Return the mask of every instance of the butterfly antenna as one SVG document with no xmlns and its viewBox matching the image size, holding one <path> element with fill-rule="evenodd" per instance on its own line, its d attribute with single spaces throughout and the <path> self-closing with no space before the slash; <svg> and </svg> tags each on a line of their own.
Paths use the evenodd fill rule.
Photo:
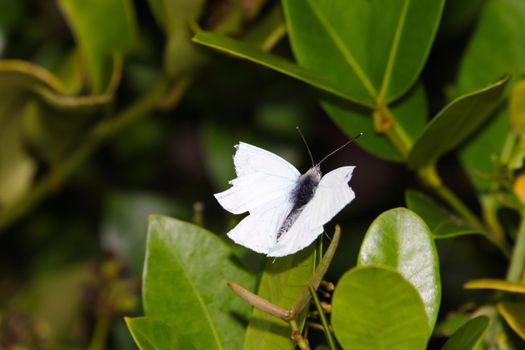
<svg viewBox="0 0 525 350">
<path fill-rule="evenodd" d="M 350 144 L 364 134 L 362 132 L 347 142 L 330 153 L 321 160 L 318 164 L 319 165 L 325 160 L 337 152 Z"/>
<path fill-rule="evenodd" d="M 311 152 L 306 140 L 299 127 L 300 126 L 296 126 L 296 128 L 302 139 L 305 145 L 311 159 L 312 165 L 313 166 L 315 166 L 315 163 Z"/>
</svg>

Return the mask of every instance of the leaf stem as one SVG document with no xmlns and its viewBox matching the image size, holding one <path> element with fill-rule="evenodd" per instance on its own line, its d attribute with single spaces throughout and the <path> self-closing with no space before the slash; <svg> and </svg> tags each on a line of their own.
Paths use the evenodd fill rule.
<svg viewBox="0 0 525 350">
<path fill-rule="evenodd" d="M 327 321 L 326 317 L 325 317 L 323 308 L 320 304 L 319 299 L 317 295 L 316 290 L 310 286 L 309 287 L 310 293 L 311 295 L 317 310 L 319 314 L 319 316 L 328 344 L 330 350 L 337 350 L 336 345 L 332 335 L 332 333 Z"/>
<path fill-rule="evenodd" d="M 514 246 L 506 279 L 511 282 L 517 282 L 521 281 L 524 267 L 525 263 L 525 212 L 522 212 L 519 227 L 517 232 L 516 239 Z"/>
<path fill-rule="evenodd" d="M 331 263 L 339 242 L 341 230 L 339 225 L 336 225 L 335 228 L 333 238 L 324 255 L 312 276 L 310 278 L 305 287 L 296 299 L 291 308 L 292 315 L 298 315 L 308 304 L 310 300 L 310 296 L 309 287 L 314 287 L 312 288 L 317 289 L 328 269 Z"/>
<path fill-rule="evenodd" d="M 413 144 L 412 141 L 403 128 L 397 121 L 386 104 L 379 104 L 373 112 L 373 124 L 376 132 L 384 134 L 390 142 L 399 152 L 403 159 L 407 159 Z"/>
<path fill-rule="evenodd" d="M 484 226 L 475 214 L 443 183 L 436 169 L 435 164 L 431 164 L 431 165 L 418 169 L 417 173 L 421 181 L 430 188 L 459 215 L 466 222 L 474 228 L 479 229 L 483 232 L 485 232 Z"/>
<path fill-rule="evenodd" d="M 51 170 L 24 196 L 11 206 L 0 213 L 0 232 L 30 210 L 51 193 L 87 159 L 101 144 L 104 141 L 133 122 L 144 116 L 151 110 L 157 107 L 160 100 L 164 95 L 167 85 L 166 80 L 162 80 L 144 96 L 133 104 L 112 118 L 103 121 L 95 126 L 91 132 L 87 135 L 85 142 L 71 154 L 69 158 L 63 161 L 61 167 L 56 167 Z"/>
</svg>

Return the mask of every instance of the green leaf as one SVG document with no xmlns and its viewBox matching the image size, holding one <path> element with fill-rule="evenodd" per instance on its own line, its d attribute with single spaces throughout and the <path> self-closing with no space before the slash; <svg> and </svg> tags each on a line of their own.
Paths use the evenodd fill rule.
<svg viewBox="0 0 525 350">
<path fill-rule="evenodd" d="M 166 36 L 166 44 L 164 56 L 164 65 L 167 72 L 170 76 L 177 77 L 185 73 L 191 72 L 198 65 L 203 62 L 203 57 L 191 41 L 191 31 L 189 25 L 190 21 L 197 21 L 201 15 L 205 4 L 205 0 L 148 0 L 151 9 L 159 25 L 164 29 Z"/>
<path fill-rule="evenodd" d="M 416 81 L 426 60 L 437 29 L 444 3 L 444 0 L 426 0 L 420 1 L 402 0 L 384 1 L 308 0 L 302 1 L 282 0 L 289 36 L 295 56 L 300 65 L 326 77 L 351 92 L 361 104 L 370 105 L 375 101 L 390 102 L 404 94 Z"/>
<path fill-rule="evenodd" d="M 218 237 L 212 233 L 191 224 L 160 216 L 151 216 L 149 222 L 145 269 L 143 277 L 143 303 L 146 316 L 156 319 L 182 331 L 198 349 L 231 349 L 240 348 L 243 340 L 244 328 L 241 320 L 249 318 L 250 306 L 232 293 L 227 286 L 228 281 L 233 280 L 249 289 L 253 288 L 254 278 L 239 266 L 229 247 Z"/>
<path fill-rule="evenodd" d="M 525 38 L 520 23 L 525 23 L 525 2 L 518 0 L 487 0 L 480 14 L 476 29 L 462 58 L 455 90 L 456 96 L 481 88 L 506 73 L 511 73 L 516 80 L 525 60 Z M 498 172 L 499 162 L 493 160 L 500 158 L 504 147 L 506 138 L 510 131 L 507 112 L 507 108 L 501 108 L 487 124 L 462 147 L 460 158 L 473 184 L 480 190 L 488 191 L 492 183 L 491 178 Z"/>
<path fill-rule="evenodd" d="M 238 58 L 242 58 L 272 69 L 296 79 L 307 83 L 317 88 L 349 101 L 362 104 L 364 103 L 342 86 L 329 80 L 321 73 L 316 73 L 306 68 L 297 65 L 285 59 L 275 55 L 267 53 L 255 46 L 216 33 L 201 31 L 195 35 L 192 41 L 210 47 Z"/>
<path fill-rule="evenodd" d="M 420 192 L 413 190 L 407 190 L 405 193 L 405 200 L 408 208 L 420 216 L 428 226 L 432 233 L 434 239 L 447 238 L 469 234 L 482 234 L 479 229 L 471 227 L 460 218 L 447 210 L 447 209 L 430 197 Z"/>
<path fill-rule="evenodd" d="M 525 303 L 521 302 L 509 302 L 506 301 L 498 303 L 498 310 L 508 324 L 521 338 L 525 340 Z"/>
<path fill-rule="evenodd" d="M 323 108 L 331 118 L 348 137 L 353 137 L 359 132 L 363 132 L 364 136 L 357 141 L 361 146 L 371 153 L 386 160 L 402 162 L 403 158 L 389 140 L 375 131 L 370 110 L 354 105 L 335 102 L 325 98 L 321 103 Z M 389 106 L 396 120 L 403 128 L 410 139 L 414 140 L 418 137 L 425 126 L 428 114 L 427 107 L 427 99 L 422 84 L 418 84 L 404 96 Z"/>
<path fill-rule="evenodd" d="M 431 331 L 436 322 L 441 296 L 441 287 L 439 271 L 439 262 L 433 239 L 427 225 L 415 214 L 406 208 L 396 208 L 385 212 L 378 216 L 370 226 L 362 243 L 358 259 L 358 266 L 375 265 L 388 266 L 395 269 L 415 286 L 424 304 L 427 317 L 427 329 Z"/>
<path fill-rule="evenodd" d="M 113 55 L 127 53 L 134 44 L 137 29 L 135 19 L 134 9 L 130 0 L 59 0 L 58 4 L 74 33 L 89 75 L 92 91 L 99 94 L 107 88 L 112 74 Z"/>
<path fill-rule="evenodd" d="M 184 336 L 177 330 L 160 321 L 147 317 L 140 317 L 132 318 L 126 317 L 124 318 L 129 330 L 139 349 L 150 350 L 179 350 L 184 349 L 193 350 L 197 349 L 188 338 Z"/>
<path fill-rule="evenodd" d="M 418 293 L 412 284 L 407 281 L 398 272 L 385 268 L 369 266 L 355 268 L 347 272 L 341 277 L 333 296 L 331 321 L 336 336 L 343 349 L 375 350 L 380 349 L 399 350 L 414 349 L 424 349 L 428 338 L 427 319 L 424 306 Z"/>
<path fill-rule="evenodd" d="M 470 320 L 460 328 L 450 337 L 442 348 L 442 350 L 474 350 L 481 342 L 490 324 L 490 319 L 486 316 L 479 316 Z"/>
<path fill-rule="evenodd" d="M 315 269 L 315 244 L 295 254 L 286 257 L 274 259 L 269 257 L 266 261 L 266 265 L 260 280 L 258 295 L 275 304 L 287 310 L 289 310 L 296 299 L 303 290 L 307 282 Z M 257 309 L 254 309 L 247 329 L 244 345 L 244 350 L 254 350 L 295 349 L 290 337 L 291 331 L 289 325 L 285 322 L 267 314 Z M 300 318 L 299 322 L 302 323 Z"/>
<path fill-rule="evenodd" d="M 483 89 L 461 97 L 453 101 L 437 114 L 426 127 L 414 144 L 410 152 L 408 159 L 408 166 L 413 169 L 417 169 L 436 162 L 440 157 L 458 145 L 474 132 L 491 114 L 500 102 L 505 88 L 508 81 L 508 76 Z"/>
</svg>

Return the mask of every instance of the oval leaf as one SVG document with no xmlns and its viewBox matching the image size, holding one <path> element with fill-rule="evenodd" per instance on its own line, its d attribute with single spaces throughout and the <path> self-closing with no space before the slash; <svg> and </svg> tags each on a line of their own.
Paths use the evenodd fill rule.
<svg viewBox="0 0 525 350">
<path fill-rule="evenodd" d="M 411 349 L 416 350 L 425 348 L 428 336 L 427 319 L 424 306 L 418 293 L 414 287 L 397 272 L 389 269 L 376 267 L 359 267 L 351 270 L 343 275 L 337 286 L 333 297 L 331 322 L 336 336 L 344 349 L 374 350 L 378 349 L 401 350 Z"/>
<path fill-rule="evenodd" d="M 440 303 L 441 291 L 439 268 L 439 262 L 433 239 L 427 226 L 419 217 L 408 209 L 396 208 L 383 213 L 372 223 L 367 232 L 360 250 L 358 260 L 358 265 L 379 265 L 388 266 L 397 270 L 416 287 L 425 306 L 428 328 L 431 332 L 435 324 Z"/>
<path fill-rule="evenodd" d="M 126 316 L 125 321 L 131 334 L 137 345 L 140 349 L 155 350 L 175 350 L 182 349 L 195 350 L 195 347 L 188 338 L 183 336 L 175 329 L 160 321 L 145 317 L 127 318 Z"/>
<path fill-rule="evenodd" d="M 267 258 L 265 268 L 260 281 L 258 295 L 286 310 L 290 309 L 296 298 L 300 295 L 313 272 L 315 268 L 315 243 L 309 247 L 295 254 L 286 257 L 274 259 Z M 285 322 L 254 308 L 246 333 L 244 348 L 246 350 L 256 349 L 261 350 L 265 349 L 269 350 L 278 349 L 294 349 L 294 345 L 290 338 L 291 331 L 289 325 Z M 304 320 L 302 316 L 298 323 L 302 324 L 301 319 Z"/>
<path fill-rule="evenodd" d="M 490 319 L 486 316 L 479 316 L 470 320 L 456 331 L 447 341 L 441 350 L 471 350 L 476 349 L 481 342 L 490 324 Z"/>
<path fill-rule="evenodd" d="M 299 64 L 323 75 L 352 92 L 364 104 L 370 104 L 376 101 L 389 102 L 399 97 L 409 89 L 417 79 L 426 60 L 439 22 L 444 4 L 444 0 L 423 0 L 419 1 L 403 0 L 375 1 L 360 0 L 356 1 L 338 0 L 327 1 L 317 0 L 296 1 L 292 0 L 283 0 L 283 4 L 289 35 L 294 53 Z"/>
<path fill-rule="evenodd" d="M 254 278 L 241 268 L 226 243 L 212 233 L 191 224 L 160 216 L 151 216 L 149 222 L 147 247 L 143 285 L 143 302 L 146 316 L 157 319 L 182 331 L 198 349 L 220 349 L 241 348 L 245 328 L 240 320 L 249 316 L 250 309 L 249 305 L 232 293 L 227 286 L 228 280 L 234 280 L 249 289 L 253 288 Z"/>
<path fill-rule="evenodd" d="M 415 169 L 434 163 L 439 158 L 462 142 L 476 130 L 491 114 L 500 102 L 504 92 L 509 77 L 507 77 L 483 89 L 461 97 L 453 101 L 437 114 L 426 127 L 414 144 L 408 158 L 408 167 Z"/>
</svg>

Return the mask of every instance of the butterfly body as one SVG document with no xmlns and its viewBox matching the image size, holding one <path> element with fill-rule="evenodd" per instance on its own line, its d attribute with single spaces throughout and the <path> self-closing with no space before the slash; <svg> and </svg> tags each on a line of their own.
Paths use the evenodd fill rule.
<svg viewBox="0 0 525 350">
<path fill-rule="evenodd" d="M 348 185 L 354 166 L 346 166 L 333 170 L 322 177 L 319 165 L 315 165 L 302 175 L 290 163 L 278 156 L 261 148 L 241 142 L 236 147 L 234 162 L 237 178 L 230 181 L 231 187 L 223 192 L 215 194 L 216 198 L 225 209 L 235 214 L 249 213 L 227 234 L 233 241 L 257 252 L 273 257 L 289 255 L 310 245 L 323 231 L 323 225 L 354 199 L 354 194 Z"/>
<path fill-rule="evenodd" d="M 295 186 L 295 187 L 291 193 L 291 199 L 293 206 L 280 228 L 277 235 L 278 240 L 290 228 L 301 213 L 307 203 L 311 200 L 315 193 L 315 191 L 321 179 L 320 166 L 313 166 L 304 174 L 299 177 Z"/>
</svg>

